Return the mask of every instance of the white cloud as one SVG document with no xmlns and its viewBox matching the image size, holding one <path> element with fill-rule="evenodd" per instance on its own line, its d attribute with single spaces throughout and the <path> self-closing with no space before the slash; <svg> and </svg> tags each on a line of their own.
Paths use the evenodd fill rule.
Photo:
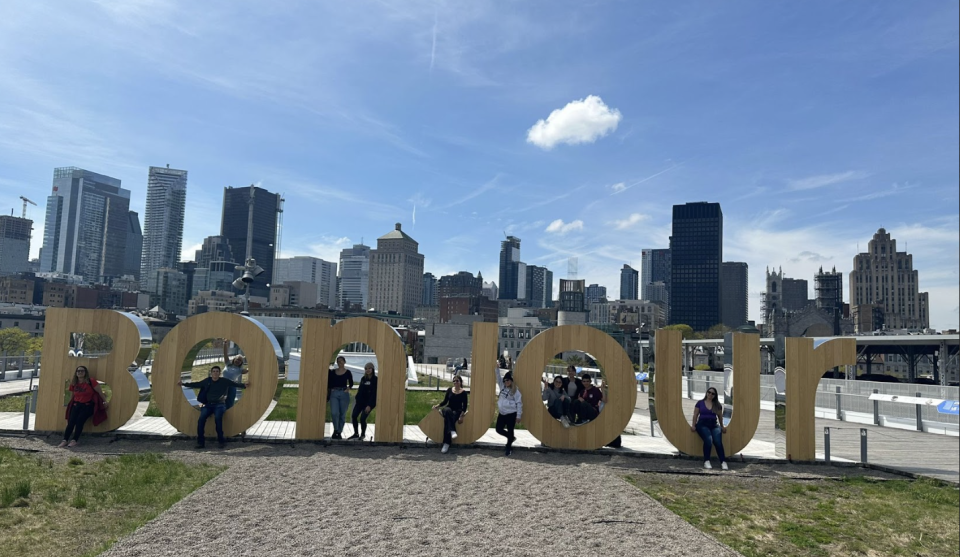
<svg viewBox="0 0 960 557">
<path fill-rule="evenodd" d="M 619 182 L 610 186 L 610 187 L 614 192 L 615 193 L 619 193 L 627 189 L 627 185 L 623 182 Z"/>
<path fill-rule="evenodd" d="M 572 145 L 583 143 L 591 143 L 615 130 L 622 118 L 621 111 L 607 107 L 599 96 L 591 95 L 584 99 L 572 101 L 562 108 L 552 111 L 546 120 L 541 119 L 528 130 L 527 142 L 549 151 L 560 142 Z"/>
<path fill-rule="evenodd" d="M 551 233 L 560 234 L 562 235 L 575 230 L 578 231 L 583 231 L 583 221 L 578 219 L 566 224 L 562 219 L 556 219 L 547 226 L 544 232 Z"/>
<path fill-rule="evenodd" d="M 293 250 L 294 253 L 284 252 L 281 257 L 287 258 L 299 255 L 306 255 L 320 258 L 325 261 L 332 262 L 339 264 L 340 251 L 345 248 L 352 246 L 351 238 L 347 237 L 340 237 L 324 235 L 309 244 L 307 253 L 296 253 L 298 250 Z"/>
<path fill-rule="evenodd" d="M 789 180 L 787 185 L 789 190 L 796 191 L 815 189 L 844 182 L 863 179 L 870 175 L 862 171 L 847 171 L 841 173 L 817 175 L 799 179 Z"/>
<path fill-rule="evenodd" d="M 649 216 L 638 213 L 634 213 L 625 219 L 612 221 L 612 222 L 616 229 L 621 230 L 627 229 L 632 227 L 636 224 L 640 222 L 649 218 Z"/>
</svg>

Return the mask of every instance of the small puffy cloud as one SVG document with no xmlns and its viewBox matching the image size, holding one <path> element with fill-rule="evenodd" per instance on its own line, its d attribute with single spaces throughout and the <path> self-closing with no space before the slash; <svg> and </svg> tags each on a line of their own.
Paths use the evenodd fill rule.
<svg viewBox="0 0 960 557">
<path fill-rule="evenodd" d="M 583 221 L 578 219 L 566 224 L 562 219 L 556 219 L 548 225 L 545 231 L 549 233 L 560 234 L 562 235 L 572 231 L 583 231 Z"/>
<path fill-rule="evenodd" d="M 860 171 L 848 171 L 840 173 L 811 176 L 805 178 L 792 180 L 788 181 L 788 189 L 794 191 L 810 190 L 849 181 L 863 179 L 869 176 L 866 172 Z"/>
<path fill-rule="evenodd" d="M 612 185 L 610 187 L 613 191 L 615 193 L 619 193 L 626 190 L 627 188 L 626 184 L 624 182 L 620 182 Z"/>
<path fill-rule="evenodd" d="M 640 222 L 645 220 L 649 218 L 649 216 L 638 213 L 634 213 L 625 219 L 619 220 L 614 220 L 613 224 L 615 228 L 620 230 L 627 229 Z"/>
<path fill-rule="evenodd" d="M 615 130 L 622 118 L 621 111 L 608 107 L 599 96 L 591 95 L 584 99 L 572 101 L 562 108 L 554 110 L 545 120 L 541 119 L 528 130 L 526 141 L 548 151 L 560 143 L 572 144 L 591 143 Z"/>
<path fill-rule="evenodd" d="M 833 260 L 833 256 L 825 256 L 815 252 L 807 251 L 802 251 L 794 258 L 790 259 L 790 261 L 795 263 L 803 261 L 818 262 L 825 262 Z"/>
</svg>

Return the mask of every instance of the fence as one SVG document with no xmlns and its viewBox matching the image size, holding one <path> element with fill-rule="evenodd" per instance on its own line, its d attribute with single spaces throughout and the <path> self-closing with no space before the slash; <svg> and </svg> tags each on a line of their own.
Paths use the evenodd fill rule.
<svg viewBox="0 0 960 557">
<path fill-rule="evenodd" d="M 893 427 L 913 428 L 955 434 L 960 430 L 960 416 L 940 413 L 935 406 L 871 400 L 870 396 L 874 393 L 899 396 L 949 400 L 957 400 L 960 395 L 960 388 L 928 385 L 888 383 L 834 379 L 822 379 L 818 386 L 815 402 L 819 417 L 823 418 Z M 687 398 L 700 398 L 709 385 L 722 390 L 724 383 L 724 373 L 695 371 L 687 377 Z M 761 403 L 773 404 L 776 392 L 773 375 L 761 375 Z"/>
</svg>

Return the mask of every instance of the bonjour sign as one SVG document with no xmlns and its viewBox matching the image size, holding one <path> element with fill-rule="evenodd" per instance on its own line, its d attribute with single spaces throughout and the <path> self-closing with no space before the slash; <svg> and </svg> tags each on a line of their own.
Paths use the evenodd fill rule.
<svg viewBox="0 0 960 557">
<path fill-rule="evenodd" d="M 138 316 L 119 311 L 49 308 L 47 314 L 35 429 L 50 432 L 64 428 L 63 389 L 77 365 L 84 364 L 96 379 L 109 385 L 112 391 L 108 420 L 89 430 L 103 432 L 119 428 L 132 417 L 139 399 L 138 386 L 128 370 L 129 363 L 147 357 L 151 342 L 149 328 Z M 267 410 L 277 388 L 280 347 L 274 335 L 259 322 L 237 314 L 217 312 L 191 316 L 174 327 L 163 340 L 152 364 L 152 393 L 163 417 L 183 434 L 193 435 L 198 411 L 189 404 L 178 385 L 182 370 L 190 368 L 197 349 L 213 338 L 228 338 L 244 348 L 251 386 L 224 418 L 224 433 L 233 437 L 255 424 Z M 624 430 L 635 408 L 637 392 L 633 366 L 625 350 L 607 334 L 586 325 L 552 327 L 533 338 L 518 356 L 513 372 L 516 384 L 526 401 L 540 401 L 541 378 L 545 366 L 560 352 L 577 350 L 589 353 L 603 367 L 608 399 L 598 419 L 579 427 L 566 429 L 540 404 L 528 402 L 523 418 L 528 431 L 547 447 L 590 450 L 605 446 Z M 375 352 L 379 363 L 375 442 L 402 442 L 407 374 L 405 351 L 401 337 L 385 322 L 359 316 L 330 325 L 326 319 L 303 319 L 299 393 L 296 424 L 296 439 L 322 440 L 324 433 L 328 365 L 338 350 L 348 342 L 363 342 Z M 838 337 L 814 347 L 813 338 L 786 339 L 786 437 L 788 457 L 793 460 L 815 460 L 814 404 L 817 385 L 824 371 L 837 366 L 856 364 L 855 339 Z M 663 435 L 684 454 L 700 454 L 702 443 L 691 428 L 682 408 L 681 333 L 659 329 L 656 334 L 656 408 Z M 487 431 L 495 413 L 498 324 L 477 322 L 474 326 L 470 406 L 454 444 L 472 444 Z M 733 356 L 735 408 L 725 441 L 728 454 L 736 454 L 748 444 L 757 430 L 760 411 L 760 356 L 758 335 L 735 333 Z M 113 338 L 113 351 L 99 358 L 69 357 L 71 333 L 100 333 Z M 438 413 L 431 412 L 418 425 L 433 441 L 442 439 L 442 422 Z"/>
</svg>

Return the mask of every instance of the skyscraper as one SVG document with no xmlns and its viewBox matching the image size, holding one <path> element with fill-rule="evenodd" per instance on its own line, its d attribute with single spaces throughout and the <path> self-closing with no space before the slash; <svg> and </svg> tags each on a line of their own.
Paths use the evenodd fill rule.
<svg viewBox="0 0 960 557">
<path fill-rule="evenodd" d="M 721 266 L 721 286 L 722 290 L 721 307 L 721 322 L 726 326 L 734 329 L 747 323 L 748 315 L 748 265 L 744 262 L 723 262 Z"/>
<path fill-rule="evenodd" d="M 626 263 L 621 270 L 620 283 L 620 300 L 639 300 L 639 273 Z"/>
<path fill-rule="evenodd" d="M 368 307 L 370 256 L 371 248 L 361 243 L 353 245 L 353 247 L 342 250 L 340 256 L 338 294 L 338 303 L 340 308 L 346 310 L 352 305 L 359 305 L 363 311 Z"/>
<path fill-rule="evenodd" d="M 383 313 L 392 311 L 405 316 L 413 316 L 415 308 L 422 300 L 424 256 L 418 253 L 418 242 L 401 230 L 401 224 L 397 223 L 394 230 L 377 239 L 377 249 L 370 251 L 369 292 L 369 307 Z"/>
<path fill-rule="evenodd" d="M 148 174 L 147 193 L 140 272 L 142 284 L 146 285 L 147 279 L 154 270 L 162 268 L 176 268 L 180 260 L 185 209 L 187 182 L 187 170 L 170 169 L 168 164 L 165 168 L 150 166 Z"/>
<path fill-rule="evenodd" d="M 63 167 L 54 169 L 52 193 L 47 199 L 46 214 L 40 271 L 79 275 L 89 282 L 99 281 L 111 277 L 123 275 L 129 215 L 130 191 L 120 187 L 121 180 L 74 167 Z"/>
<path fill-rule="evenodd" d="M 125 253 L 124 256 L 124 269 L 122 274 L 133 277 L 139 281 L 142 259 L 143 236 L 138 213 L 134 211 L 128 211 L 128 224 Z"/>
<path fill-rule="evenodd" d="M 649 288 L 653 283 L 662 282 L 665 289 L 669 294 L 672 270 L 670 249 L 643 249 L 641 252 L 641 270 L 640 291 L 641 299 L 648 300 L 656 300 Z M 666 298 L 664 302 L 669 303 L 669 298 Z"/>
<path fill-rule="evenodd" d="M 420 306 L 437 306 L 439 301 L 437 287 L 438 289 L 438 279 L 433 274 L 428 272 L 423 274 L 423 289 Z"/>
<path fill-rule="evenodd" d="M 319 258 L 308 256 L 297 256 L 290 258 L 276 259 L 276 284 L 283 284 L 291 282 L 302 282 L 317 284 L 316 303 L 332 309 L 337 307 L 337 264 Z"/>
<path fill-rule="evenodd" d="M 591 303 L 596 303 L 607 299 L 606 287 L 596 284 L 591 284 L 585 288 L 585 303 L 589 305 Z"/>
<path fill-rule="evenodd" d="M 927 292 L 919 292 L 919 280 L 918 271 L 913 269 L 911 253 L 896 251 L 896 242 L 884 228 L 880 228 L 869 242 L 867 252 L 860 253 L 854 257 L 853 268 L 849 276 L 849 282 L 852 306 L 871 304 L 878 306 L 882 309 L 883 325 L 889 328 L 904 328 L 921 329 L 929 327 L 929 297 Z M 818 283 L 818 302 L 820 292 Z"/>
<path fill-rule="evenodd" d="M 530 308 L 547 308 L 552 307 L 553 303 L 552 293 L 553 273 L 545 267 L 530 265 L 526 267 L 526 293 Z"/>
<path fill-rule="evenodd" d="M 722 256 L 723 218 L 719 203 L 696 202 L 673 206 L 672 235 L 670 239 L 671 274 L 670 297 L 671 324 L 687 324 L 697 331 L 704 331 L 721 322 L 721 283 L 720 279 Z"/>
<path fill-rule="evenodd" d="M 259 187 L 250 186 L 237 188 L 228 187 L 224 188 L 224 200 L 220 235 L 227 238 L 236 259 L 243 265 L 248 253 L 248 241 L 250 254 L 264 271 L 250 284 L 250 294 L 254 296 L 269 297 L 269 289 L 267 285 L 273 282 L 274 261 L 276 250 L 278 215 L 281 210 L 281 196 Z M 253 216 L 252 237 L 248 239 L 248 213 L 251 202 L 253 206 Z"/>
<path fill-rule="evenodd" d="M 520 260 L 520 239 L 513 236 L 508 236 L 501 244 L 499 271 L 499 299 L 512 300 L 525 298 L 526 274 L 526 269 Z"/>
<path fill-rule="evenodd" d="M 241 263 L 240 258 L 234 254 L 228 239 L 222 236 L 208 236 L 203 241 L 201 245 L 201 249 L 195 251 L 195 258 L 198 268 L 208 268 L 213 261 L 232 262 L 235 266 Z"/>
<path fill-rule="evenodd" d="M 1 215 L 0 220 L 0 275 L 13 274 L 30 271 L 29 259 L 30 241 L 33 222 L 32 220 L 13 216 Z"/>
</svg>

